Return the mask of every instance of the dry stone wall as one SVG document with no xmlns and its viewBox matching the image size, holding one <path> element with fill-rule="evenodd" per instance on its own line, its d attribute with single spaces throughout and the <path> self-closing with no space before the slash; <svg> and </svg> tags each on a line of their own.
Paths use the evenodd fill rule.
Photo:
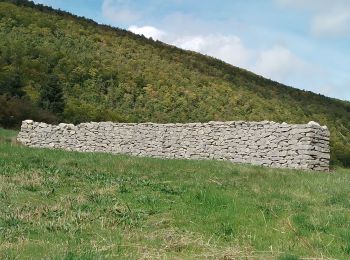
<svg viewBox="0 0 350 260">
<path fill-rule="evenodd" d="M 221 122 L 174 124 L 155 124 L 151 123 L 133 124 L 105 122 L 97 123 L 83 123 L 78 125 L 66 124 L 52 125 L 25 120 L 22 124 L 21 131 L 18 136 L 18 141 L 30 147 L 47 148 L 57 148 L 71 151 L 90 152 L 103 152 L 165 158 L 205 159 L 228 160 L 237 163 L 243 163 L 281 168 L 305 169 L 323 171 L 328 171 L 330 158 L 329 141 L 330 134 L 327 128 L 313 122 L 303 125 L 293 125 L 265 121 L 261 122 Z"/>
</svg>

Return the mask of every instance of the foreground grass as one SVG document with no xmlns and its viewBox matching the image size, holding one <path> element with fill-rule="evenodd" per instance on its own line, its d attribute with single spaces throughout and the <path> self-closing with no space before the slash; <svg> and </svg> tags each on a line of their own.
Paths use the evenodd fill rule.
<svg viewBox="0 0 350 260">
<path fill-rule="evenodd" d="M 32 258 L 65 259 L 130 258 L 178 258 L 182 259 L 213 258 L 233 259 L 255 257 L 259 259 L 273 258 L 290 259 L 313 257 L 324 259 L 330 258 L 345 259 L 350 258 L 350 170 L 339 169 L 331 174 L 269 169 L 258 167 L 236 165 L 224 162 L 204 161 L 166 160 L 100 154 L 87 154 L 26 148 L 14 144 L 13 136 L 17 133 L 0 129 L 0 258 L 19 259 Z"/>
</svg>

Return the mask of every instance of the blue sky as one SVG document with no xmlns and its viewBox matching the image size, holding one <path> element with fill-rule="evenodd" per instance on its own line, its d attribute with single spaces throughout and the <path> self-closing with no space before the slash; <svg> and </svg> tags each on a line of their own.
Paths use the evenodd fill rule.
<svg viewBox="0 0 350 260">
<path fill-rule="evenodd" d="M 90 18 L 100 23 L 107 24 L 122 28 L 187 49 L 193 50 L 219 58 L 227 62 L 288 85 L 345 100 L 350 100 L 350 0 L 223 0 L 219 1 L 205 0 L 58 0 L 36 0 L 35 3 L 41 3 L 72 12 L 72 13 Z"/>
</svg>

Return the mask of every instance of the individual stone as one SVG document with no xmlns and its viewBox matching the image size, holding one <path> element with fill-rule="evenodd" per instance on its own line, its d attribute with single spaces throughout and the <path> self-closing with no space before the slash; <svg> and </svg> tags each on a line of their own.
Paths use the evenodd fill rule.
<svg viewBox="0 0 350 260">
<path fill-rule="evenodd" d="M 320 127 L 320 124 L 316 123 L 318 122 L 310 121 L 308 124 L 308 125 Z"/>
</svg>

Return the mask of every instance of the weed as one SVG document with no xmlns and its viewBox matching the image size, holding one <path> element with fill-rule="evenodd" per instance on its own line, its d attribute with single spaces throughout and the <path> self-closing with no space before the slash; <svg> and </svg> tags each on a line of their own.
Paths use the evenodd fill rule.
<svg viewBox="0 0 350 260">
<path fill-rule="evenodd" d="M 284 254 L 286 255 L 282 255 L 277 258 L 280 260 L 299 260 L 299 257 L 295 256 L 296 255 Z"/>
<path fill-rule="evenodd" d="M 234 238 L 235 232 L 233 225 L 230 223 L 221 223 L 219 228 L 219 232 L 218 230 L 217 235 L 222 236 L 227 240 Z"/>
</svg>

